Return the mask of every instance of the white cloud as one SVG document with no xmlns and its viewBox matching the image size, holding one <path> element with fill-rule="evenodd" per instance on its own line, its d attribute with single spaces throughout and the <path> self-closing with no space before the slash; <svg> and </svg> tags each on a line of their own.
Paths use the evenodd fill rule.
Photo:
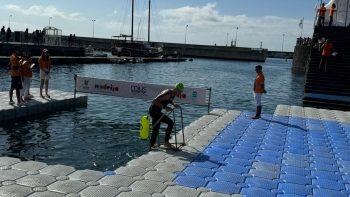
<svg viewBox="0 0 350 197">
<path fill-rule="evenodd" d="M 68 20 L 77 21 L 81 21 L 86 20 L 86 18 L 79 15 L 82 15 L 79 13 L 74 13 L 68 14 L 64 12 L 58 11 L 55 6 L 50 6 L 44 7 L 39 5 L 35 5 L 28 8 L 29 9 L 24 9 L 19 6 L 11 4 L 10 4 L 3 6 L 2 10 L 3 9 L 5 9 L 15 11 L 25 15 L 48 16 L 46 17 L 57 17 Z"/>
</svg>

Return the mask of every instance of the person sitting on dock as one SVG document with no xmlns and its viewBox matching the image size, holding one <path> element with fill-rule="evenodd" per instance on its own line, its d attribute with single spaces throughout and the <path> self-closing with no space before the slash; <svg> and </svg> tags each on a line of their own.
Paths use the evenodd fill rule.
<svg viewBox="0 0 350 197">
<path fill-rule="evenodd" d="M 168 112 L 174 110 L 166 105 L 171 104 L 175 107 L 179 107 L 180 106 L 173 101 L 175 97 L 175 96 L 180 97 L 184 89 L 184 85 L 181 83 L 177 83 L 174 87 L 173 89 L 167 89 L 163 91 L 154 99 L 153 98 L 152 104 L 149 110 L 149 113 L 152 118 L 152 131 L 151 144 L 151 148 L 155 148 L 155 144 L 159 131 L 161 121 L 162 122 L 168 125 L 166 131 L 165 138 L 164 147 L 174 149 L 174 145 L 173 147 L 169 142 L 170 135 L 174 125 L 174 122 L 166 115 L 161 112 L 162 109 L 164 109 Z"/>
<path fill-rule="evenodd" d="M 328 63 L 333 51 L 334 51 L 333 45 L 329 42 L 329 39 L 326 39 L 325 43 L 321 46 L 322 52 L 322 57 L 321 61 L 319 65 L 319 70 L 321 70 L 321 66 L 324 61 L 325 63 L 325 68 L 324 72 L 327 72 L 327 67 Z"/>
<path fill-rule="evenodd" d="M 43 98 L 45 97 L 42 95 L 42 91 L 44 83 L 45 81 L 45 89 L 46 97 L 50 99 L 50 95 L 48 93 L 48 84 L 50 77 L 51 62 L 49 52 L 46 48 L 44 49 L 43 49 L 42 53 L 38 60 L 39 65 L 40 69 L 40 77 L 41 81 L 40 86 L 40 97 Z"/>
<path fill-rule="evenodd" d="M 257 119 L 261 118 L 262 105 L 261 104 L 261 98 L 263 93 L 267 93 L 265 89 L 264 81 L 265 81 L 264 75 L 263 75 L 262 71 L 262 67 L 263 66 L 259 65 L 255 67 L 255 70 L 257 74 L 254 83 L 254 97 L 256 104 L 257 108 L 256 111 L 256 115 L 251 118 L 253 119 Z"/>
<path fill-rule="evenodd" d="M 20 94 L 20 90 L 22 89 L 21 74 L 21 65 L 18 60 L 18 57 L 20 53 L 20 49 L 21 47 L 17 45 L 14 45 L 13 48 L 13 54 L 10 58 L 10 65 L 11 83 L 11 87 L 9 93 L 9 100 L 10 98 L 9 104 L 11 105 L 15 104 L 15 103 L 12 98 L 13 98 L 13 91 L 15 88 L 16 92 L 17 102 L 18 105 L 21 105 L 25 104 L 21 101 Z"/>
</svg>

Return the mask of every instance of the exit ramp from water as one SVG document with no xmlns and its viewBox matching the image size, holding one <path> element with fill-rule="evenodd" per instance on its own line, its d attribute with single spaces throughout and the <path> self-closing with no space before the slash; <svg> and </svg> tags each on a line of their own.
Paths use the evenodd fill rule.
<svg viewBox="0 0 350 197">
<path fill-rule="evenodd" d="M 4 121 L 19 119 L 29 117 L 35 115 L 51 112 L 52 111 L 65 109 L 74 107 L 75 106 L 87 106 L 87 96 L 82 94 L 77 94 L 75 98 L 73 92 L 65 92 L 57 90 L 49 90 L 50 98 L 40 98 L 39 93 L 39 88 L 31 88 L 30 92 L 34 97 L 30 100 L 26 102 L 26 104 L 20 106 L 16 104 L 12 105 L 9 104 L 9 92 L 7 91 L 0 92 L 0 122 L 6 122 Z M 14 91 L 13 96 L 13 101 L 17 101 L 16 95 L 16 91 Z"/>
</svg>

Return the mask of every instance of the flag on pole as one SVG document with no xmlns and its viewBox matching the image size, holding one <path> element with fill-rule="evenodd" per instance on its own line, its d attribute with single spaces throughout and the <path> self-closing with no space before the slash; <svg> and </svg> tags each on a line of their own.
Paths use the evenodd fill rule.
<svg viewBox="0 0 350 197">
<path fill-rule="evenodd" d="M 303 22 L 304 18 L 302 18 L 299 24 L 299 27 L 302 28 L 303 28 Z"/>
</svg>

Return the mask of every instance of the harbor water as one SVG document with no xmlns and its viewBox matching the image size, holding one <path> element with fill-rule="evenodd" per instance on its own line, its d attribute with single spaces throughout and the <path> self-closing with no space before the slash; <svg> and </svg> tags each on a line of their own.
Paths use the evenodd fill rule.
<svg viewBox="0 0 350 197">
<path fill-rule="evenodd" d="M 147 115 L 151 101 L 135 99 L 113 97 L 101 95 L 88 95 L 88 104 L 86 108 L 79 108 L 62 111 L 54 111 L 50 113 L 14 121 L 7 122 L 0 125 L 0 155 L 14 157 L 24 160 L 32 160 L 44 162 L 50 165 L 60 164 L 72 166 L 78 169 L 89 169 L 103 171 L 116 169 L 131 160 L 144 154 L 148 151 L 148 143 L 139 139 L 139 120 L 143 115 Z M 303 73 L 292 73 L 292 60 L 286 61 L 282 59 L 268 59 L 263 63 L 222 60 L 194 59 L 193 62 L 168 63 L 110 64 L 52 65 L 50 84 L 50 89 L 60 90 L 70 92 L 74 92 L 74 74 L 81 76 L 159 84 L 170 85 L 180 82 L 189 87 L 212 87 L 211 109 L 220 108 L 247 111 L 255 111 L 255 106 L 253 100 L 253 84 L 255 76 L 255 66 L 260 63 L 263 67 L 267 93 L 263 97 L 263 113 L 272 114 L 278 104 L 301 105 L 305 78 Z M 207 113 L 207 107 L 182 104 L 185 126 Z M 7 67 L 0 67 L 0 91 L 8 91 L 10 86 L 10 78 Z M 39 70 L 37 67 L 33 72 L 32 87 L 39 87 Z M 161 141 L 163 140 L 164 126 L 161 126 Z M 177 120 L 177 129 L 180 129 L 179 117 Z"/>
</svg>

